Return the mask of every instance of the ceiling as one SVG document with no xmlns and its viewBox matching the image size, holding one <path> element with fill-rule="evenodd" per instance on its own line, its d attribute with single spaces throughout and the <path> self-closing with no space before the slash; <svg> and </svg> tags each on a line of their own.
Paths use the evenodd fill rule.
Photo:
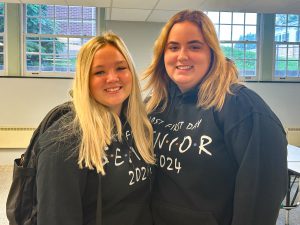
<svg viewBox="0 0 300 225">
<path fill-rule="evenodd" d="M 212 11 L 229 11 L 252 12 L 275 13 L 295 13 L 300 14 L 300 0 L 5 0 L 3 2 L 14 3 L 50 4 L 65 5 L 78 5 L 102 7 L 106 8 L 106 20 L 136 21 L 159 22 L 165 22 L 176 12 L 183 9 L 198 9 Z"/>
</svg>

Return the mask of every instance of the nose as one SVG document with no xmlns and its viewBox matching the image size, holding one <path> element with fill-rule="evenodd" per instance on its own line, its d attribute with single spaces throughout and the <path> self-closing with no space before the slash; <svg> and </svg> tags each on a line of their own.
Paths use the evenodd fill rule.
<svg viewBox="0 0 300 225">
<path fill-rule="evenodd" d="M 107 77 L 106 83 L 107 81 L 107 83 L 118 82 L 119 81 L 119 77 L 117 73 L 114 71 L 110 71 Z"/>
<path fill-rule="evenodd" d="M 186 49 L 185 48 L 181 48 L 178 56 L 178 60 L 181 61 L 187 60 L 189 57 L 188 58 L 188 53 Z"/>
</svg>

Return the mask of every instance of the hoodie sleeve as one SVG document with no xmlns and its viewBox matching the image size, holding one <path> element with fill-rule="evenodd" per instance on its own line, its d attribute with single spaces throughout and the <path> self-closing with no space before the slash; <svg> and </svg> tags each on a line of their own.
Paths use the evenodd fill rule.
<svg viewBox="0 0 300 225">
<path fill-rule="evenodd" d="M 280 122 L 276 116 L 260 97 L 253 92 L 247 92 L 234 97 L 231 105 L 229 104 L 228 111 L 233 119 L 228 119 L 225 123 L 224 138 L 228 148 L 235 157 L 238 167 L 235 186 L 233 216 L 232 221 L 232 225 L 275 225 L 277 219 L 280 205 L 283 200 L 287 190 L 287 143 L 284 130 Z"/>
<path fill-rule="evenodd" d="M 66 147 L 63 143 L 52 141 L 43 149 L 42 148 L 38 160 L 36 181 L 37 183 L 37 225 L 83 225 L 83 213 L 82 198 L 85 181 L 84 171 L 79 169 L 75 157 L 66 157 L 65 151 Z"/>
</svg>

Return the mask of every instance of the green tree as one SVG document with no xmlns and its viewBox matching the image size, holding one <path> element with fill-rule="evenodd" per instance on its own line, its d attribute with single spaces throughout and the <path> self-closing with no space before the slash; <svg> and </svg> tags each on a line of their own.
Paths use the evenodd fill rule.
<svg viewBox="0 0 300 225">
<path fill-rule="evenodd" d="M 43 26 L 43 33 L 49 34 L 53 34 L 54 30 L 54 25 L 53 21 L 49 18 L 45 17 L 49 7 L 48 5 L 29 4 L 28 3 L 26 7 L 27 13 L 27 33 L 31 33 L 38 34 L 40 33 L 39 26 L 40 28 L 40 22 Z M 39 51 L 39 47 L 41 47 L 41 52 L 49 52 L 53 51 L 53 44 L 50 42 L 41 46 L 38 45 L 38 42 L 29 42 L 27 45 L 27 51 L 30 52 L 37 52 Z M 55 49 L 55 53 L 58 54 L 62 52 L 65 47 L 65 43 L 59 42 L 57 38 L 54 38 L 54 42 L 56 39 Z M 41 16 L 40 18 L 36 17 L 39 16 L 41 11 Z"/>
</svg>

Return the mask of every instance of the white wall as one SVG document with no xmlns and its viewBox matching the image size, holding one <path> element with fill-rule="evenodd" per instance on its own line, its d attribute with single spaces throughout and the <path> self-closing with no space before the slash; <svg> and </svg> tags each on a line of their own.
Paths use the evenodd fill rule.
<svg viewBox="0 0 300 225">
<path fill-rule="evenodd" d="M 284 127 L 300 127 L 300 83 L 251 83 L 249 82 L 245 85 L 250 88 L 259 94 L 267 103 L 280 119 Z"/>
</svg>

